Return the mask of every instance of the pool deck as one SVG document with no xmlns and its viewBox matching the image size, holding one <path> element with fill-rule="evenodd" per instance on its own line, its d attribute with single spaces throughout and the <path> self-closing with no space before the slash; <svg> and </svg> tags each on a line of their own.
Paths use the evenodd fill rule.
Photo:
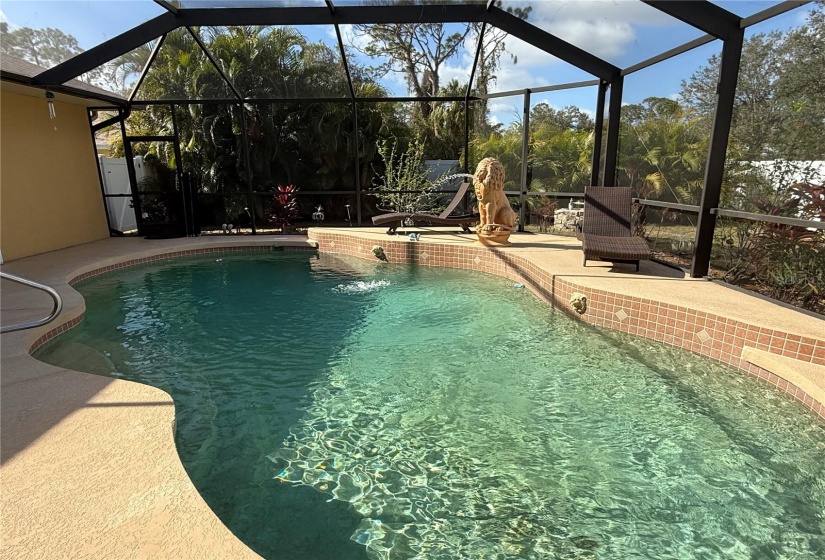
<svg viewBox="0 0 825 560">
<path fill-rule="evenodd" d="M 76 280 L 140 263 L 206 252 L 229 250 L 267 250 L 274 245 L 303 250 L 318 245 L 320 251 L 374 259 L 372 247 L 382 245 L 390 262 L 413 262 L 428 266 L 450 266 L 502 275 L 520 282 L 557 309 L 598 326 L 629 332 L 701 353 L 764 380 L 825 419 L 825 320 L 713 282 L 686 278 L 681 272 L 653 262 L 643 262 L 638 273 L 631 266 L 592 262 L 583 268 L 580 243 L 573 238 L 542 234 L 513 234 L 513 247 L 496 249 L 474 246 L 474 236 L 458 234 L 444 228 L 419 228 L 407 230 L 423 233 L 416 243 L 372 228 L 310 229 L 309 238 L 294 236 L 223 236 L 161 240 L 114 238 L 9 262 L 1 270 L 52 285 L 64 299 L 64 310 L 52 325 L 0 336 L 0 373 L 2 532 L 2 558 L 144 558 L 197 559 L 258 558 L 219 521 L 194 488 L 179 459 L 174 444 L 174 406 L 165 392 L 135 383 L 58 368 L 33 359 L 32 350 L 80 322 L 85 309 L 82 297 L 70 285 Z M 45 294 L 4 281 L 0 306 L 3 325 L 39 318 L 49 313 L 52 303 Z M 568 301 L 575 292 L 588 296 L 588 309 L 582 316 L 573 311 Z"/>
</svg>

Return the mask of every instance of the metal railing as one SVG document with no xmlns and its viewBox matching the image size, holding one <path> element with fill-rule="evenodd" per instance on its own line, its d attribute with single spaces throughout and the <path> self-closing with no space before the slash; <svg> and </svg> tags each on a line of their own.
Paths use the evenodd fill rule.
<svg viewBox="0 0 825 560">
<path fill-rule="evenodd" d="M 772 223 L 791 226 L 821 230 L 825 230 L 825 222 L 795 218 L 780 216 L 754 213 L 717 208 L 713 208 L 710 212 L 719 216 L 728 217 L 745 220 Z"/>
<path fill-rule="evenodd" d="M 62 309 L 63 303 L 62 299 L 56 290 L 46 285 L 38 283 L 28 279 L 17 276 L 4 272 L 0 272 L 0 278 L 5 279 L 43 291 L 47 293 L 52 298 L 54 305 L 52 312 L 46 317 L 42 319 L 15 324 L 7 326 L 0 326 L 0 333 L 12 332 L 37 327 L 47 324 L 52 321 L 58 316 Z"/>
<path fill-rule="evenodd" d="M 806 228 L 816 230 L 825 230 L 825 222 L 821 221 L 765 214 L 761 214 L 741 211 L 721 208 L 710 208 L 710 214 L 742 220 L 771 223 Z M 634 197 L 633 201 L 644 206 L 654 207 L 691 213 L 698 213 L 702 210 L 699 205 L 682 204 Z M 526 196 L 543 196 L 551 198 L 583 198 L 584 193 L 577 192 L 527 191 Z M 520 191 L 505 191 L 505 195 L 513 197 L 520 195 Z"/>
</svg>

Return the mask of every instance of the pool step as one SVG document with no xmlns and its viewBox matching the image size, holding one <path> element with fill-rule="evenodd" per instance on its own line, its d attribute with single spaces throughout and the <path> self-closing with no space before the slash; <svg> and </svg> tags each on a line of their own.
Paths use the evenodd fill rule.
<svg viewBox="0 0 825 560">
<path fill-rule="evenodd" d="M 820 402 L 825 402 L 825 366 L 781 356 L 762 350 L 746 346 L 742 352 L 742 358 L 750 363 L 770 372 L 802 389 L 806 393 Z"/>
<path fill-rule="evenodd" d="M 50 354 L 50 361 L 61 365 L 61 367 L 78 371 L 103 375 L 110 375 L 117 370 L 115 365 L 109 358 L 99 351 L 85 344 L 72 341 L 65 341 L 57 345 Z"/>
</svg>

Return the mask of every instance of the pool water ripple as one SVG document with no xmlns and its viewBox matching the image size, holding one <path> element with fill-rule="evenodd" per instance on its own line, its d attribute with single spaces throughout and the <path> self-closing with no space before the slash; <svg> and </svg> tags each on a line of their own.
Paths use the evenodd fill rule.
<svg viewBox="0 0 825 560">
<path fill-rule="evenodd" d="M 639 339 L 593 329 L 552 310 L 503 279 L 466 272 L 390 265 L 326 256 L 256 254 L 194 259 L 136 269 L 82 283 L 88 309 L 84 324 L 41 349 L 37 358 L 68 367 L 149 383 L 170 392 L 176 402 L 179 454 L 198 490 L 231 530 L 265 558 L 303 559 L 648 558 L 825 558 L 825 430 L 805 410 L 764 386 L 705 359 Z"/>
</svg>

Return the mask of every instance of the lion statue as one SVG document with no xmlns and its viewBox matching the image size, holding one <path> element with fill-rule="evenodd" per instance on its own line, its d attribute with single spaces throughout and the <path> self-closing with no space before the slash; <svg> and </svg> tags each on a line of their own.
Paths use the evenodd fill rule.
<svg viewBox="0 0 825 560">
<path fill-rule="evenodd" d="M 474 187 L 479 205 L 480 220 L 476 230 L 479 233 L 499 231 L 513 231 L 516 221 L 516 215 L 510 206 L 504 191 L 504 169 L 501 163 L 494 158 L 488 157 L 479 162 L 474 175 Z"/>
</svg>

